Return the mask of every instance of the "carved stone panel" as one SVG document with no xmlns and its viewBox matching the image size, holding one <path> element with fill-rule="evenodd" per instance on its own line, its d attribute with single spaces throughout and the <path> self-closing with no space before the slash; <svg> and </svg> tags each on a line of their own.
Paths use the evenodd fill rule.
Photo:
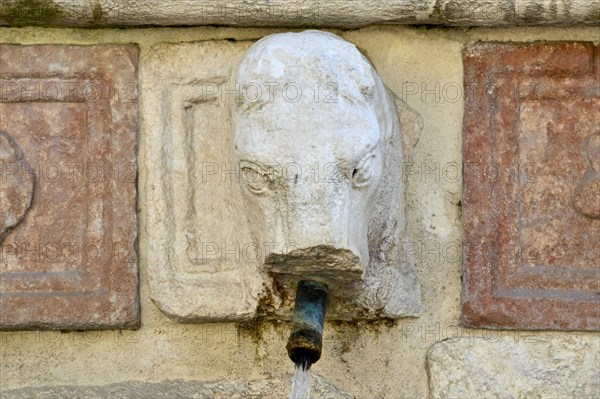
<svg viewBox="0 0 600 399">
<path fill-rule="evenodd" d="M 354 92 L 340 92 L 344 83 L 334 72 L 326 79 L 314 69 L 328 56 L 325 50 L 311 54 L 314 63 L 295 62 L 292 53 L 329 43 L 346 47 L 362 58 L 353 45 L 327 33 L 315 31 L 277 36 L 281 43 L 246 53 L 253 43 L 220 41 L 189 44 L 159 44 L 152 49 L 142 71 L 144 130 L 147 134 L 142 143 L 142 178 L 147 190 L 145 199 L 148 254 L 148 277 L 151 296 L 161 310 L 178 320 L 191 322 L 241 320 L 258 316 L 282 318 L 291 317 L 296 280 L 303 278 L 322 279 L 335 286 L 327 312 L 329 318 L 338 319 L 414 316 L 420 313 L 420 286 L 411 260 L 400 255 L 400 245 L 405 229 L 403 186 L 401 175 L 403 148 L 414 144 L 420 130 L 420 116 L 398 98 L 395 104 L 366 59 L 361 64 L 335 65 L 353 72 L 344 79 L 370 80 L 371 86 L 352 85 Z M 364 145 L 378 156 L 367 176 L 358 166 L 353 176 L 360 186 L 373 175 L 377 179 L 372 187 L 363 191 L 365 199 L 351 200 L 352 169 L 366 155 Z M 390 135 L 376 133 L 372 147 L 360 116 L 370 123 L 385 114 Z M 354 96 L 386 100 L 374 114 Z M 337 153 L 357 147 L 356 155 L 349 150 L 352 163 Z M 339 159 L 349 164 L 341 175 L 336 165 Z M 327 129 L 338 131 L 338 137 L 326 137 Z M 249 69 L 235 74 L 242 60 Z M 255 64 L 251 54 L 265 60 Z M 359 165 L 370 166 L 372 156 Z M 352 215 L 351 201 L 355 201 L 357 210 Z"/>
<path fill-rule="evenodd" d="M 57 329 L 113 328 L 136 327 L 139 322 L 136 242 L 136 163 L 137 101 L 136 75 L 138 50 L 135 46 L 108 45 L 96 46 L 65 46 L 49 45 L 29 46 L 1 45 L 0 50 L 0 153 L 1 166 L 0 215 L 0 329 L 50 328 Z"/>
<path fill-rule="evenodd" d="M 463 318 L 469 326 L 538 329 L 570 329 L 593 330 L 600 328 L 600 132 L 600 47 L 587 42 L 526 44 L 479 44 L 467 48 L 463 55 L 467 98 L 463 138 L 465 167 L 464 180 L 464 267 Z"/>
</svg>

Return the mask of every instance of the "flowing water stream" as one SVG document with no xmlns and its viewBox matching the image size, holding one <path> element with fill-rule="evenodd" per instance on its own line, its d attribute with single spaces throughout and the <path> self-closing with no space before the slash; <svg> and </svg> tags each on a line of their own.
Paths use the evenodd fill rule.
<svg viewBox="0 0 600 399">
<path fill-rule="evenodd" d="M 305 363 L 298 363 L 296 365 L 292 381 L 292 388 L 290 396 L 290 399 L 310 399 L 310 390 L 311 376 L 310 363 L 307 368 Z"/>
</svg>

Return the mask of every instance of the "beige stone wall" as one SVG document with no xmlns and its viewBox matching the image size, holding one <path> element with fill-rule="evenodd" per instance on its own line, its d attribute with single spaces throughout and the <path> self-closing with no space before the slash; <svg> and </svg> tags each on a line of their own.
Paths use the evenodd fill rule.
<svg viewBox="0 0 600 399">
<path fill-rule="evenodd" d="M 385 83 L 423 117 L 424 127 L 413 157 L 414 164 L 408 176 L 408 218 L 411 234 L 406 240 L 417 257 L 417 272 L 422 285 L 423 315 L 419 318 L 405 319 L 392 323 L 326 325 L 323 357 L 313 370 L 341 390 L 359 398 L 427 398 L 430 392 L 428 385 L 427 352 L 435 343 L 449 338 L 462 337 L 461 348 L 467 351 L 481 345 L 519 345 L 519 354 L 556 348 L 539 362 L 559 361 L 578 351 L 598 352 L 599 334 L 593 333 L 498 331 L 464 329 L 459 327 L 461 282 L 461 182 L 453 171 L 461 162 L 461 135 L 463 111 L 461 50 L 464 44 L 477 41 L 598 40 L 598 28 L 499 28 L 437 29 L 383 26 L 376 26 L 357 30 L 333 31 L 362 49 L 374 64 Z M 293 367 L 286 354 L 285 344 L 289 330 L 286 324 L 265 323 L 252 325 L 216 324 L 179 324 L 167 318 L 150 300 L 146 281 L 148 233 L 144 206 L 140 206 L 140 271 L 142 326 L 138 331 L 40 332 L 0 332 L 0 386 L 1 390 L 52 385 L 102 385 L 130 381 L 162 381 L 175 379 L 205 381 L 232 379 L 246 381 L 290 378 Z M 92 30 L 80 29 L 0 28 L 0 42 L 28 44 L 51 43 L 87 44 L 108 43 L 136 43 L 140 46 L 140 70 L 154 44 L 166 42 L 172 43 L 212 40 L 254 40 L 282 29 L 204 28 L 111 29 Z M 569 366 L 587 371 L 599 358 L 592 356 Z M 144 174 L 139 182 L 139 205 L 144 203 Z M 521 390 L 515 394 L 535 396 L 537 391 Z M 443 348 L 434 352 L 434 360 L 444 356 Z M 441 388 L 435 388 L 436 395 L 453 394 Z M 520 361 L 516 354 L 507 367 Z M 502 350 L 484 352 L 502 356 Z M 141 149 L 139 163 L 146 162 Z M 449 361 L 448 368 L 461 368 Z M 515 366 L 511 372 L 518 374 L 521 369 Z M 142 143 L 146 131 L 139 132 Z M 138 94 L 143 102 L 144 90 Z M 440 373 L 437 365 L 432 372 Z M 464 390 L 469 393 L 486 391 Z"/>
</svg>

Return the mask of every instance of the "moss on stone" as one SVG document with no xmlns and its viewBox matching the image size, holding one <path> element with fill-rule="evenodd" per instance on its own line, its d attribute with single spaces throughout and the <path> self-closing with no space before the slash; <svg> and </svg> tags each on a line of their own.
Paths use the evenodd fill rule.
<svg viewBox="0 0 600 399">
<path fill-rule="evenodd" d="M 13 25 L 23 24 L 45 26 L 51 26 L 58 20 L 64 17 L 66 13 L 61 7 L 51 0 L 6 0 L 0 3 L 0 20 L 6 23 Z"/>
<path fill-rule="evenodd" d="M 93 5 L 92 10 L 92 17 L 93 17 L 92 21 L 95 23 L 99 22 L 101 19 L 103 15 L 103 12 L 101 4 L 98 2 L 97 2 Z"/>
<path fill-rule="evenodd" d="M 433 7 L 431 14 L 429 15 L 429 19 L 436 22 L 437 23 L 442 23 L 442 24 L 447 22 L 447 18 L 445 14 L 441 3 L 440 0 L 436 0 L 436 2 Z"/>
<path fill-rule="evenodd" d="M 600 5 L 599 7 L 593 10 L 588 14 L 586 20 L 585 18 L 585 22 L 588 22 L 593 24 L 596 25 L 600 23 Z"/>
</svg>

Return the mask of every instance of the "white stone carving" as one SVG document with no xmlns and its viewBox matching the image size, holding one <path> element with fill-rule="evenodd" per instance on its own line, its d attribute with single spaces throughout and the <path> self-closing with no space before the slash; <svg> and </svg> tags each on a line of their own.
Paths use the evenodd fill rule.
<svg viewBox="0 0 600 399">
<path fill-rule="evenodd" d="M 143 108 L 142 160 L 141 177 L 146 187 L 146 232 L 148 277 L 152 298 L 165 313 L 183 321 L 215 321 L 242 320 L 257 316 L 290 318 L 296 281 L 308 278 L 329 283 L 331 290 L 328 318 L 345 319 L 395 318 L 420 314 L 420 288 L 411 260 L 400 250 L 405 228 L 404 184 L 400 169 L 409 149 L 416 143 L 422 125 L 419 115 L 386 89 L 370 62 L 351 44 L 328 32 L 307 31 L 272 35 L 254 44 L 225 42 L 159 45 L 153 48 L 142 71 Z"/>
</svg>

